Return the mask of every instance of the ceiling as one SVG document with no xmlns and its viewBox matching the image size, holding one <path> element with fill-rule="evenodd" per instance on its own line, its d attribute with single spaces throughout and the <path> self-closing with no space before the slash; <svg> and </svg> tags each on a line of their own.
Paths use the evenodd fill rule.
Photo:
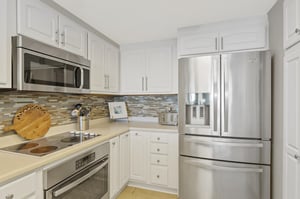
<svg viewBox="0 0 300 199">
<path fill-rule="evenodd" d="M 54 1 L 80 18 L 113 40 L 120 44 L 132 43 L 146 41 L 162 40 L 176 37 L 177 32 L 177 28 L 225 20 L 262 14 L 266 14 L 271 8 L 277 0 L 74 0 L 54 0 Z"/>
</svg>

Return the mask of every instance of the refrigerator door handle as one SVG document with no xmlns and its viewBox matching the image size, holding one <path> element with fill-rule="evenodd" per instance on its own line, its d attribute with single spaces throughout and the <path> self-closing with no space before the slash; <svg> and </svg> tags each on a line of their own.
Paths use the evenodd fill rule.
<svg viewBox="0 0 300 199">
<path fill-rule="evenodd" d="M 227 66 L 228 59 L 227 61 L 228 57 L 226 55 L 222 55 L 222 70 L 222 82 L 221 80 L 222 98 L 222 134 L 228 134 L 228 126 L 229 120 L 228 122 L 229 106 L 229 100 L 228 102 L 229 94 L 228 90 L 229 92 L 228 71 L 228 64 Z"/>
<path fill-rule="evenodd" d="M 231 167 L 219 166 L 210 164 L 206 164 L 198 161 L 192 160 L 185 160 L 184 163 L 192 165 L 198 167 L 210 169 L 215 170 L 223 171 L 238 172 L 244 172 L 259 173 L 263 173 L 263 169 L 259 168 L 246 168 L 248 167 L 243 168 L 237 167 Z"/>
<path fill-rule="evenodd" d="M 212 109 L 213 114 L 211 114 L 211 121 L 213 121 L 213 133 L 216 135 L 220 135 L 220 115 L 219 117 L 220 109 L 221 109 L 220 106 L 220 77 L 221 73 L 220 62 L 220 58 L 221 57 L 217 56 L 213 59 L 213 69 L 212 78 L 213 82 L 212 87 L 212 98 L 213 98 L 212 102 L 213 104 Z"/>
<path fill-rule="evenodd" d="M 195 144 L 204 145 L 217 145 L 233 147 L 249 147 L 258 148 L 262 148 L 264 147 L 262 143 L 234 143 L 230 142 L 214 141 L 206 141 L 196 140 L 194 137 L 193 139 L 185 138 L 184 141 L 187 142 Z"/>
</svg>

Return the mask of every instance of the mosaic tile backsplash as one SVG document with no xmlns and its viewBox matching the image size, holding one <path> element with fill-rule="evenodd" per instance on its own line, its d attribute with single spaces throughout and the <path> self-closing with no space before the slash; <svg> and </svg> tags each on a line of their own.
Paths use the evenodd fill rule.
<svg viewBox="0 0 300 199">
<path fill-rule="evenodd" d="M 55 126 L 68 124 L 76 122 L 76 118 L 72 117 L 70 114 L 75 104 L 80 103 L 91 108 L 91 113 L 90 115 L 91 119 L 96 119 L 109 117 L 108 102 L 117 101 L 125 101 L 127 105 L 128 115 L 135 117 L 157 117 L 159 112 L 163 111 L 167 108 L 171 107 L 177 109 L 177 95 L 162 95 L 140 96 L 120 96 L 90 95 L 82 95 L 58 93 L 28 92 L 8 91 L 10 92 L 0 92 L 0 135 L 5 135 L 2 130 L 5 125 L 10 125 L 17 110 L 21 107 L 27 104 L 36 103 L 47 108 L 51 116 L 51 126 Z"/>
<path fill-rule="evenodd" d="M 91 119 L 97 119 L 107 117 L 109 116 L 108 106 L 107 102 L 113 101 L 113 96 L 85 95 L 81 95 L 58 93 L 53 93 L 31 92 L 0 92 L 0 133 L 4 133 L 2 131 L 4 125 L 10 125 L 17 110 L 24 105 L 32 103 L 36 103 L 47 108 L 51 116 L 51 126 L 63 125 L 77 122 L 76 121 L 76 118 L 72 117 L 70 114 L 75 104 L 80 103 L 84 105 L 88 105 L 91 109 L 91 113 L 90 115 Z"/>
<path fill-rule="evenodd" d="M 140 117 L 157 117 L 160 112 L 164 111 L 168 108 L 172 108 L 173 109 L 178 110 L 178 102 L 177 95 L 149 95 L 147 96 L 128 96 L 116 97 L 115 96 L 114 101 L 125 101 L 127 105 L 127 109 L 128 113 L 129 116 Z"/>
</svg>

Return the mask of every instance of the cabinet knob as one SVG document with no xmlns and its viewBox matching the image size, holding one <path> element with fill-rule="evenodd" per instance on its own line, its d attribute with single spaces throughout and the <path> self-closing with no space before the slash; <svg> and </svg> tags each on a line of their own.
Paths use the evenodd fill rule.
<svg viewBox="0 0 300 199">
<path fill-rule="evenodd" d="M 295 31 L 296 34 L 299 34 L 300 33 L 300 29 L 298 28 L 296 28 Z"/>
<path fill-rule="evenodd" d="M 112 144 L 115 145 L 117 143 L 113 142 Z"/>
<path fill-rule="evenodd" d="M 135 133 L 136 136 L 138 136 L 138 133 Z"/>
<path fill-rule="evenodd" d="M 157 175 L 157 178 L 160 178 L 160 175 Z"/>
<path fill-rule="evenodd" d="M 157 148 L 157 152 L 161 151 L 159 150 L 161 149 Z"/>
<path fill-rule="evenodd" d="M 160 139 L 160 137 L 157 137 L 158 142 Z"/>
<path fill-rule="evenodd" d="M 5 197 L 7 199 L 13 199 L 14 198 L 14 194 L 10 194 Z"/>
<path fill-rule="evenodd" d="M 160 160 L 157 160 L 157 163 L 160 163 Z"/>
<path fill-rule="evenodd" d="M 296 160 L 300 160 L 300 156 L 296 154 L 295 153 L 294 157 Z"/>
</svg>

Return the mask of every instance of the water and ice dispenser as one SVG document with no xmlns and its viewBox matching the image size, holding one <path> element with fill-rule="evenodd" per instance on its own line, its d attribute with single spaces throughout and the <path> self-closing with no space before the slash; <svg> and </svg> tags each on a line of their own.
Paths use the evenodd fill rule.
<svg viewBox="0 0 300 199">
<path fill-rule="evenodd" d="M 196 125 L 209 126 L 210 124 L 210 93 L 188 93 L 186 96 L 186 124 L 189 125 Z"/>
</svg>

